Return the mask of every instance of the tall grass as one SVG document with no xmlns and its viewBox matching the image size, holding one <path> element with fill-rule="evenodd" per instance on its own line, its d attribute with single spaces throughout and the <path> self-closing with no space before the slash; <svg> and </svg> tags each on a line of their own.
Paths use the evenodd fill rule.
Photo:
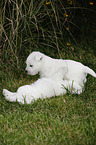
<svg viewBox="0 0 96 145">
<path fill-rule="evenodd" d="M 79 28 L 77 25 L 77 20 L 79 20 L 79 23 L 81 18 L 77 19 L 75 14 L 76 14 L 75 10 L 80 8 L 80 4 L 75 1 L 49 0 L 50 1 L 44 0 L 39 0 L 35 1 L 31 0 L 6 0 L 0 2 L 0 19 L 1 23 L 0 26 L 1 32 L 0 30 L 1 35 L 0 40 L 0 46 L 2 49 L 1 54 L 2 52 L 2 62 L 3 66 L 6 60 L 12 66 L 17 65 L 19 68 L 19 64 L 18 60 L 21 55 L 23 60 L 31 51 L 36 50 L 40 50 L 44 52 L 45 53 L 58 53 L 59 57 L 61 57 L 61 52 L 62 50 L 67 51 L 69 51 L 68 46 L 66 49 L 66 41 L 70 41 L 67 39 L 71 38 L 71 41 L 75 41 L 75 43 L 77 43 L 74 37 L 74 27 L 79 30 Z M 75 20 L 74 18 L 75 15 Z"/>
</svg>

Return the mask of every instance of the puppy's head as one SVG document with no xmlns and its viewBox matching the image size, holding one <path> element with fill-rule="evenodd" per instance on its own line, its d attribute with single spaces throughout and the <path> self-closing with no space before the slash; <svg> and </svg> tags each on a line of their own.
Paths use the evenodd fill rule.
<svg viewBox="0 0 96 145">
<path fill-rule="evenodd" d="M 28 57 L 26 61 L 27 66 L 25 70 L 29 75 L 36 75 L 39 71 L 40 73 L 40 71 L 42 68 L 43 64 L 43 60 L 44 54 L 43 54 L 39 52 L 32 52 Z"/>
</svg>

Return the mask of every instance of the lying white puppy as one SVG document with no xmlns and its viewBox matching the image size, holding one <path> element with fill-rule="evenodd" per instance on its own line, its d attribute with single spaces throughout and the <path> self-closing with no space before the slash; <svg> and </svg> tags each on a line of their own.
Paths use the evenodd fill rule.
<svg viewBox="0 0 96 145">
<path fill-rule="evenodd" d="M 19 88 L 18 88 L 17 92 L 12 93 L 5 89 L 3 89 L 3 94 L 7 100 L 12 101 L 10 102 L 18 100 L 17 101 L 24 104 L 26 102 L 28 104 L 32 103 L 30 102 L 36 100 L 39 98 L 43 98 L 55 96 L 55 95 L 58 96 L 58 95 L 66 93 L 66 91 L 67 90 L 63 89 L 62 85 L 61 85 L 63 81 L 58 81 L 56 82 L 49 78 L 43 78 L 36 81 L 36 82 L 30 85 L 26 85 Z"/>
<path fill-rule="evenodd" d="M 5 89 L 3 89 L 3 94 L 7 100 L 12 101 L 16 101 L 16 100 L 21 103 L 27 102 L 26 103 L 28 104 L 32 102 L 30 101 L 36 100 L 39 98 L 44 98 L 48 97 L 57 96 L 61 94 L 65 94 L 66 93 L 66 89 L 64 88 L 68 88 L 68 90 L 72 93 L 76 93 L 80 94 L 82 91 L 83 82 L 87 81 L 86 80 L 86 74 L 88 73 L 96 77 L 96 75 L 94 71 L 78 62 L 73 61 L 69 60 L 65 60 L 53 59 L 39 52 L 32 52 L 27 59 L 26 63 L 27 65 L 26 70 L 28 74 L 33 75 L 37 74 L 39 71 L 40 75 L 40 79 L 38 80 L 34 83 L 30 85 L 26 85 L 21 87 L 15 92 L 13 93 Z"/>
<path fill-rule="evenodd" d="M 6 100 L 8 100 L 12 102 L 14 102 L 18 101 L 18 102 L 23 104 L 25 103 L 30 104 L 32 100 L 33 101 L 36 100 L 40 98 L 43 99 L 49 97 L 47 98 L 54 96 L 62 95 L 66 93 L 67 89 L 72 93 L 76 93 L 77 90 L 73 89 L 77 87 L 79 92 L 80 89 L 81 91 L 81 87 L 77 85 L 79 84 L 72 85 L 71 82 L 65 81 L 67 80 L 63 81 L 62 79 L 57 80 L 59 79 L 54 80 L 53 78 L 40 78 L 42 79 L 38 79 L 36 82 L 29 85 L 22 86 L 18 88 L 17 92 L 11 92 L 5 89 L 3 89 L 3 95 L 4 95 Z"/>
</svg>

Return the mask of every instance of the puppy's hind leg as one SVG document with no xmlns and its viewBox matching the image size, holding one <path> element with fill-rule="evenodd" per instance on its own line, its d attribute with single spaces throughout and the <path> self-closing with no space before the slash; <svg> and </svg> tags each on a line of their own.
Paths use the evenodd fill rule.
<svg viewBox="0 0 96 145">
<path fill-rule="evenodd" d="M 5 97 L 5 99 L 11 102 L 16 102 L 16 101 L 23 104 L 25 103 L 23 95 L 17 92 L 13 92 L 15 93 L 9 91 L 5 89 L 3 89 L 3 94 Z"/>
<path fill-rule="evenodd" d="M 17 97 L 17 93 L 13 93 L 7 90 L 8 89 L 3 89 L 3 95 L 4 95 L 6 100 L 11 101 L 11 102 L 16 101 Z"/>
<path fill-rule="evenodd" d="M 8 89 L 3 89 L 3 94 L 5 97 L 11 95 L 15 94 L 14 93 L 7 90 Z"/>
</svg>

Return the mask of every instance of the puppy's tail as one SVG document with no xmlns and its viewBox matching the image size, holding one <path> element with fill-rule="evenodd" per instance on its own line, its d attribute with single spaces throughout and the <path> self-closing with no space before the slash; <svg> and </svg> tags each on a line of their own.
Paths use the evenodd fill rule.
<svg viewBox="0 0 96 145">
<path fill-rule="evenodd" d="M 84 68 L 85 71 L 84 72 L 89 74 L 96 78 L 96 74 L 93 70 L 86 66 Z"/>
</svg>

